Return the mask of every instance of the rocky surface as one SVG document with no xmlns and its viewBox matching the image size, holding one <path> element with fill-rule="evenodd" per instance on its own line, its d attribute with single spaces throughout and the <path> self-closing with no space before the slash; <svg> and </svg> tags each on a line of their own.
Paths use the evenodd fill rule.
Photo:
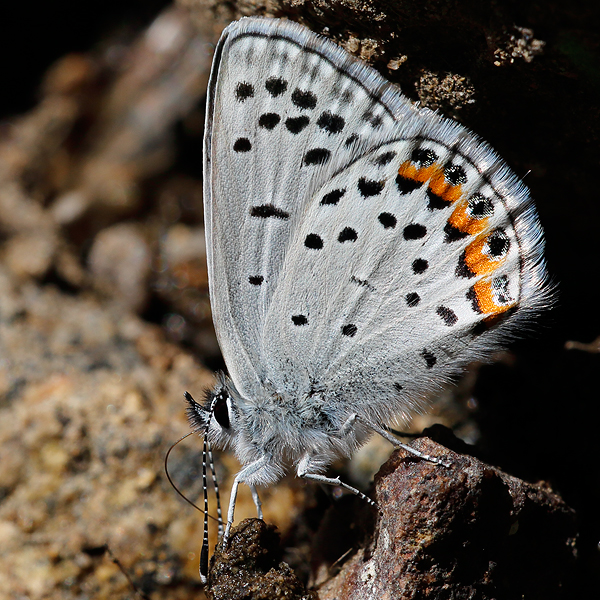
<svg viewBox="0 0 600 600">
<path fill-rule="evenodd" d="M 567 597 L 574 589 L 577 530 L 575 513 L 544 484 L 528 484 L 469 456 L 452 452 L 423 437 L 414 446 L 424 452 L 449 461 L 452 465 L 447 468 L 416 459 L 399 449 L 377 474 L 375 481 L 376 496 L 381 513 L 373 542 L 348 559 L 337 576 L 325 582 L 318 590 L 321 600 L 340 598 L 351 600 L 410 598 L 536 598 L 543 599 Z"/>
<path fill-rule="evenodd" d="M 344 518 L 326 518 L 315 536 L 311 556 L 312 578 L 310 592 L 298 586 L 287 565 L 279 563 L 280 550 L 272 531 L 260 521 L 250 520 L 240 525 L 226 552 L 218 549 L 211 564 L 207 593 L 210 599 L 243 598 L 307 598 L 316 592 L 321 600 L 337 600 L 475 598 L 479 599 L 510 598 L 558 599 L 572 597 L 575 592 L 577 527 L 575 513 L 543 483 L 530 484 L 517 479 L 470 456 L 454 452 L 425 437 L 413 442 L 416 449 L 450 462 L 449 468 L 418 459 L 403 450 L 397 450 L 375 476 L 375 493 L 380 515 L 369 515 L 367 503 L 352 503 L 353 511 L 344 513 Z"/>
<path fill-rule="evenodd" d="M 211 562 L 209 576 L 205 590 L 209 600 L 242 600 L 250 598 L 258 600 L 318 600 L 317 591 L 308 591 L 289 566 L 280 560 L 282 552 L 275 527 L 257 519 L 247 519 L 234 528 L 226 551 L 219 547 Z"/>
</svg>

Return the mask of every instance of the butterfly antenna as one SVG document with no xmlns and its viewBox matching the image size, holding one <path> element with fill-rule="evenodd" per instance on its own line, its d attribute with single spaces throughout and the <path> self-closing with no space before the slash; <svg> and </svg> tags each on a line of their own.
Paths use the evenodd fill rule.
<svg viewBox="0 0 600 600">
<path fill-rule="evenodd" d="M 217 505 L 218 529 L 220 538 L 223 536 L 224 532 L 222 512 L 221 506 L 219 489 L 214 465 L 212 449 L 209 441 L 207 445 L 208 452 L 208 456 L 209 466 L 212 476 L 212 480 L 215 492 Z"/>
<path fill-rule="evenodd" d="M 202 511 L 194 502 L 189 499 L 181 492 L 172 479 L 169 472 L 168 463 L 169 457 L 171 452 L 175 447 L 177 445 L 185 439 L 193 434 L 192 431 L 181 438 L 171 445 L 167 452 L 165 456 L 164 465 L 165 473 L 169 482 L 173 488 L 179 495 L 183 499 L 197 510 Z"/>
<path fill-rule="evenodd" d="M 208 449 L 207 434 L 204 437 L 203 451 L 202 470 L 203 498 L 204 498 L 204 514 L 203 537 L 203 541 L 201 550 L 199 570 L 200 579 L 203 584 L 207 583 L 208 567 L 208 549 L 209 545 L 208 530 L 208 502 L 207 479 L 206 473 L 207 461 L 207 447 Z"/>
<path fill-rule="evenodd" d="M 209 411 L 204 410 L 205 414 L 203 451 L 202 460 L 202 477 L 204 508 L 203 541 L 201 549 L 199 571 L 200 580 L 204 585 L 207 581 L 208 573 L 208 557 L 209 547 L 208 524 L 209 515 L 208 508 L 207 462 L 210 462 L 210 468 L 217 498 L 219 532 L 221 533 L 223 527 L 219 493 L 210 444 L 208 441 L 208 437 L 210 422 L 217 399 L 215 396 L 212 400 Z M 185 392 L 184 396 L 193 409 L 199 408 L 199 406 L 188 392 Z"/>
</svg>

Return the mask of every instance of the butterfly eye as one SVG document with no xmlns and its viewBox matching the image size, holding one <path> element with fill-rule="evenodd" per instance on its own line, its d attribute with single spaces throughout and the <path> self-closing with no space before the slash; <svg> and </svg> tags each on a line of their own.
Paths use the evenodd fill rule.
<svg viewBox="0 0 600 600">
<path fill-rule="evenodd" d="M 230 429 L 229 408 L 227 402 L 228 397 L 225 393 L 220 393 L 217 399 L 213 409 L 213 414 L 217 422 L 222 428 L 226 429 Z"/>
</svg>

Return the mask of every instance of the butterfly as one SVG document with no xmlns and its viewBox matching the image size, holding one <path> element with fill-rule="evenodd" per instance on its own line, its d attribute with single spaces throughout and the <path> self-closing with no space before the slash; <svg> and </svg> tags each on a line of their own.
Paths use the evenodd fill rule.
<svg viewBox="0 0 600 600">
<path fill-rule="evenodd" d="M 334 458 L 350 455 L 375 432 L 397 443 L 388 429 L 429 408 L 427 398 L 473 360 L 485 360 L 551 302 L 543 254 L 543 233 L 528 190 L 487 144 L 461 125 L 407 100 L 395 85 L 327 39 L 298 24 L 280 19 L 246 18 L 228 25 L 217 45 L 208 90 L 204 151 L 204 203 L 210 296 L 216 332 L 227 368 L 203 406 L 187 395 L 191 426 L 204 436 L 205 448 L 230 446 L 242 465 L 233 485 L 224 536 L 225 544 L 233 521 L 238 485 L 247 483 L 262 517 L 256 485 L 274 484 L 289 468 L 305 479 L 348 486 L 322 474 Z"/>
</svg>

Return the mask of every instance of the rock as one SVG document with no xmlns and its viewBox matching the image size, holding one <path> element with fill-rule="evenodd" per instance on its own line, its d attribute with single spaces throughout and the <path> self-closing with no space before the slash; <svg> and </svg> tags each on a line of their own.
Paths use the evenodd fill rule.
<svg viewBox="0 0 600 600">
<path fill-rule="evenodd" d="M 218 549 L 211 561 L 209 576 L 205 592 L 210 600 L 301 600 L 319 600 L 315 591 L 308 592 L 292 570 L 286 563 L 281 562 L 281 550 L 279 544 L 279 537 L 274 527 L 258 519 L 247 519 L 232 530 L 227 550 Z"/>
<path fill-rule="evenodd" d="M 90 253 L 89 264 L 94 280 L 95 287 L 109 297 L 113 297 L 123 305 L 133 311 L 139 311 L 146 305 L 148 294 L 148 281 L 150 276 L 152 263 L 152 255 L 147 243 L 139 227 L 133 224 L 122 223 L 102 230 L 96 237 Z"/>
<path fill-rule="evenodd" d="M 342 599 L 347 600 L 433 598 L 562 598 L 573 574 L 576 536 L 575 513 L 543 483 L 531 484 L 510 476 L 469 456 L 450 451 L 427 438 L 421 438 L 412 444 L 420 451 L 450 461 L 451 466 L 447 468 L 414 457 L 403 450 L 397 450 L 381 469 L 375 479 L 376 497 L 381 513 L 374 539 L 368 548 L 361 548 L 343 567 L 340 573 L 319 588 L 320 600 Z"/>
<path fill-rule="evenodd" d="M 549 600 L 569 597 L 574 574 L 576 530 L 575 513 L 543 483 L 531 484 L 513 477 L 470 456 L 453 452 L 427 438 L 421 438 L 411 444 L 418 450 L 450 462 L 448 468 L 417 458 L 402 449 L 396 451 L 380 470 L 375 479 L 375 493 L 380 511 L 378 522 L 365 516 L 370 509 L 366 504 L 354 503 L 355 513 L 342 519 L 326 518 L 313 543 L 312 569 L 320 576 L 314 584 L 320 600 L 373 600 L 465 598 L 487 600 L 498 598 L 528 598 Z M 218 549 L 211 563 L 207 591 L 209 598 L 217 600 L 312 597 L 316 590 L 304 591 L 287 565 L 279 562 L 281 555 L 273 528 L 256 519 L 249 519 L 234 530 L 227 552 Z M 348 558 L 337 575 L 331 577 L 332 567 L 346 558 L 339 542 L 347 533 L 344 529 L 371 530 L 360 536 L 368 540 Z"/>
</svg>

